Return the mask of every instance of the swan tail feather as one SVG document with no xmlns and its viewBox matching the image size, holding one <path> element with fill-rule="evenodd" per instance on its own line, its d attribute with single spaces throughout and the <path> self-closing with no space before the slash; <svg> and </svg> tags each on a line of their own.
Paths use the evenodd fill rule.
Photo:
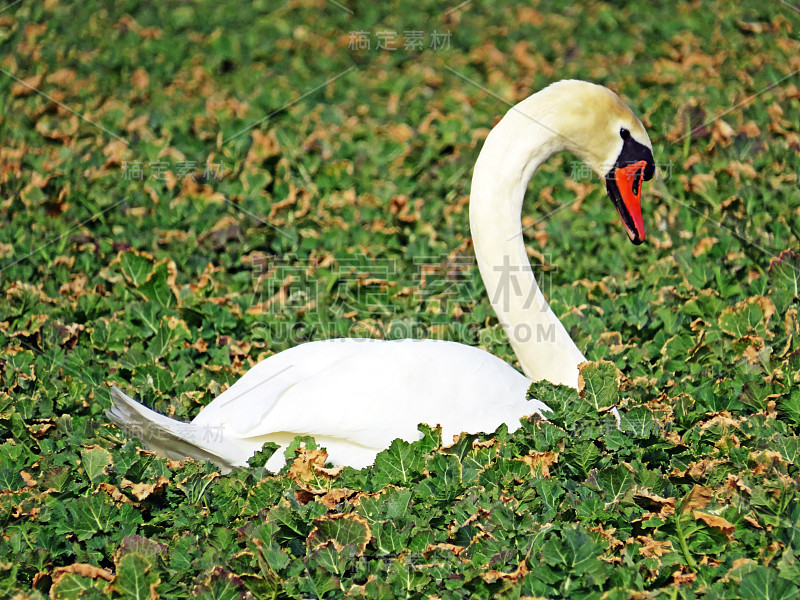
<svg viewBox="0 0 800 600">
<path fill-rule="evenodd" d="M 208 440 L 206 429 L 193 424 L 175 420 L 153 411 L 127 395 L 114 385 L 111 389 L 112 405 L 105 415 L 121 429 L 144 443 L 147 449 L 167 458 L 179 460 L 189 457 L 199 460 L 207 460 L 213 462 L 226 472 L 239 465 L 233 463 L 226 457 L 221 443 L 214 443 Z"/>
</svg>

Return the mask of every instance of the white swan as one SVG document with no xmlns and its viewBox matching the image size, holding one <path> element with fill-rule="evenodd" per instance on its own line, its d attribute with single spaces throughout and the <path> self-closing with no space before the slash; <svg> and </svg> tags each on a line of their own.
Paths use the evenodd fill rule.
<svg viewBox="0 0 800 600">
<path fill-rule="evenodd" d="M 191 457 L 213 461 L 225 471 L 245 463 L 268 440 L 282 445 L 266 466 L 275 471 L 285 464 L 282 449 L 298 435 L 311 435 L 328 451 L 330 462 L 359 468 L 367 465 L 396 438 L 419 440 L 418 423 L 440 424 L 446 445 L 459 433 L 491 432 L 505 422 L 511 430 L 518 428 L 520 418 L 549 409 L 541 402 L 525 398 L 532 379 L 577 387 L 578 366 L 585 359 L 542 296 L 529 263 L 521 229 L 521 210 L 527 184 L 539 165 L 553 153 L 569 149 L 603 179 L 633 243 L 639 244 L 645 238 L 639 201 L 642 181 L 651 179 L 655 170 L 651 144 L 643 125 L 617 95 L 604 87 L 578 80 L 556 82 L 513 107 L 489 134 L 475 166 L 470 198 L 470 224 L 478 265 L 493 307 L 509 338 L 525 376 L 489 352 L 454 342 L 430 340 L 400 340 L 338 339 L 302 344 L 261 361 L 199 413 L 191 423 L 178 422 L 148 409 L 113 387 L 113 406 L 106 414 L 116 424 L 134 434 L 150 449 L 169 458 Z"/>
</svg>

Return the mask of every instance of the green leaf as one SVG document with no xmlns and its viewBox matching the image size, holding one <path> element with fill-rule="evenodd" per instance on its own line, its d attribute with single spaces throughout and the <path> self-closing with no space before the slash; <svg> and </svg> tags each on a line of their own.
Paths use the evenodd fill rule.
<svg viewBox="0 0 800 600">
<path fill-rule="evenodd" d="M 250 467 L 263 469 L 269 460 L 281 446 L 273 442 L 265 442 L 260 450 L 256 451 L 247 461 Z"/>
<path fill-rule="evenodd" d="M 792 250 L 784 250 L 779 257 L 771 259 L 769 267 L 770 296 L 774 299 L 780 310 L 784 309 L 789 303 L 797 301 L 800 296 L 800 254 Z"/>
<path fill-rule="evenodd" d="M 576 526 L 567 528 L 562 532 L 552 534 L 542 548 L 541 557 L 546 563 L 571 576 L 582 574 L 588 575 L 591 582 L 596 585 L 600 585 L 607 579 L 606 570 L 607 564 L 598 558 L 604 548 L 582 528 Z"/>
<path fill-rule="evenodd" d="M 375 460 L 373 480 L 376 486 L 382 486 L 390 483 L 401 484 L 407 484 L 418 478 L 424 466 L 425 458 L 419 446 L 397 438 L 391 444 L 389 448 L 379 453 Z"/>
<path fill-rule="evenodd" d="M 168 261 L 160 261 L 148 276 L 147 279 L 138 286 L 139 291 L 146 299 L 163 307 L 171 307 L 178 305 L 178 299 L 170 283 L 174 280 L 174 266 Z"/>
<path fill-rule="evenodd" d="M 112 505 L 104 502 L 104 496 L 97 494 L 87 497 L 77 498 L 67 503 L 67 509 L 72 517 L 70 522 L 59 522 L 56 529 L 60 533 L 74 533 L 79 541 L 87 540 L 98 533 L 106 533 L 111 532 L 115 517 L 117 512 Z"/>
<path fill-rule="evenodd" d="M 352 545 L 359 553 L 363 553 L 372 535 L 367 521 L 362 517 L 354 513 L 327 515 L 315 520 L 316 527 L 307 538 L 308 547 L 314 548 L 323 544 L 328 541 L 334 542 L 338 550 Z"/>
<path fill-rule="evenodd" d="M 536 399 L 546 404 L 552 410 L 544 415 L 551 422 L 561 427 L 566 428 L 571 424 L 581 420 L 588 412 L 589 407 L 587 403 L 583 402 L 575 389 L 567 386 L 557 386 L 545 381 L 532 382 L 527 393 L 527 399 Z"/>
<path fill-rule="evenodd" d="M 441 426 L 431 427 L 426 424 L 422 423 L 417 427 L 422 434 L 422 439 L 414 443 L 418 445 L 422 454 L 429 454 L 435 449 L 440 447 L 442 442 L 441 437 Z"/>
<path fill-rule="evenodd" d="M 15 491 L 25 487 L 25 483 L 18 470 L 13 468 L 2 467 L 0 470 L 0 491 Z"/>
<path fill-rule="evenodd" d="M 637 407 L 622 414 L 621 419 L 620 426 L 623 431 L 632 433 L 638 439 L 645 439 L 650 437 L 659 428 L 651 411 L 645 407 Z"/>
<path fill-rule="evenodd" d="M 12 597 L 13 593 L 17 588 L 17 574 L 19 567 L 17 564 L 0 562 L 0 591 L 7 597 Z"/>
<path fill-rule="evenodd" d="M 152 571 L 152 565 L 150 559 L 140 554 L 130 553 L 121 558 L 117 565 L 117 576 L 113 584 L 115 589 L 120 593 L 121 597 L 127 600 L 153 600 L 158 597 L 156 588 L 161 579 Z"/>
<path fill-rule="evenodd" d="M 120 267 L 125 278 L 136 287 L 140 286 L 147 278 L 153 268 L 153 262 L 149 258 L 135 250 L 130 250 L 120 253 Z"/>
<path fill-rule="evenodd" d="M 800 426 L 800 387 L 795 387 L 787 394 L 783 394 L 778 400 L 778 406 L 781 418 L 797 427 Z"/>
<path fill-rule="evenodd" d="M 562 461 L 565 469 L 571 469 L 577 467 L 579 473 L 585 476 L 601 458 L 601 454 L 594 441 L 583 441 L 574 444 L 566 451 Z"/>
<path fill-rule="evenodd" d="M 210 473 L 194 472 L 182 480 L 177 483 L 177 488 L 183 492 L 190 503 L 195 504 L 208 500 L 208 489 L 212 482 L 218 477 L 218 473 Z"/>
<path fill-rule="evenodd" d="M 764 338 L 767 334 L 767 325 L 775 309 L 773 305 L 769 299 L 761 296 L 755 296 L 746 299 L 733 306 L 723 309 L 718 320 L 720 329 L 732 336 L 739 338 L 749 335 L 756 335 Z"/>
<path fill-rule="evenodd" d="M 194 587 L 193 596 L 202 600 L 241 600 L 245 598 L 253 598 L 249 594 L 246 586 L 243 580 L 238 576 L 219 566 L 215 566 L 202 582 Z"/>
<path fill-rule="evenodd" d="M 371 528 L 375 539 L 375 545 L 380 553 L 393 555 L 399 554 L 406 548 L 409 538 L 409 533 L 407 528 L 399 529 L 397 524 L 391 521 L 387 521 L 376 525 Z"/>
<path fill-rule="evenodd" d="M 428 461 L 426 468 L 428 475 L 422 484 L 423 496 L 432 495 L 441 500 L 448 500 L 453 498 L 461 492 L 461 464 L 457 456 L 446 454 L 434 454 Z"/>
<path fill-rule="evenodd" d="M 597 411 L 607 409 L 618 404 L 618 373 L 614 364 L 607 361 L 585 363 L 580 369 L 579 384 L 580 396 Z"/>
<path fill-rule="evenodd" d="M 162 319 L 155 336 L 152 337 L 147 347 L 147 352 L 154 361 L 168 353 L 173 346 L 174 340 L 174 331 L 169 325 L 166 319 Z"/>
<path fill-rule="evenodd" d="M 94 590 L 99 591 L 106 588 L 107 582 L 103 580 L 99 580 L 72 573 L 66 573 L 57 578 L 50 590 L 50 597 L 56 600 L 76 600 L 89 597 L 88 592 Z"/>
<path fill-rule="evenodd" d="M 81 449 L 81 463 L 93 486 L 97 486 L 102 481 L 106 479 L 107 471 L 108 467 L 113 464 L 111 453 L 104 449 L 98 446 Z"/>
<path fill-rule="evenodd" d="M 622 465 L 615 465 L 602 470 L 597 475 L 597 481 L 605 496 L 605 500 L 607 504 L 617 503 L 624 497 L 626 492 L 634 485 L 634 475 L 629 469 Z"/>
<path fill-rule="evenodd" d="M 481 446 L 471 448 L 461 461 L 462 471 L 462 480 L 466 483 L 471 483 L 490 465 L 497 455 L 498 450 L 497 444 L 493 444 L 489 447 Z"/>
<path fill-rule="evenodd" d="M 322 569 L 334 575 L 340 576 L 346 568 L 348 563 L 348 557 L 340 555 L 333 541 L 329 541 L 316 548 L 309 553 L 307 557 L 306 563 L 309 569 Z"/>
<path fill-rule="evenodd" d="M 562 412 L 572 405 L 578 402 L 577 392 L 572 387 L 560 385 L 557 386 L 543 380 L 541 381 L 533 382 L 529 388 L 527 394 L 527 399 L 536 399 L 546 404 L 555 412 Z"/>
<path fill-rule="evenodd" d="M 776 571 L 768 567 L 758 566 L 751 572 L 743 577 L 739 586 L 739 597 L 743 600 L 789 600 L 797 598 L 797 591 L 796 582 L 791 582 L 781 578 Z"/>
</svg>

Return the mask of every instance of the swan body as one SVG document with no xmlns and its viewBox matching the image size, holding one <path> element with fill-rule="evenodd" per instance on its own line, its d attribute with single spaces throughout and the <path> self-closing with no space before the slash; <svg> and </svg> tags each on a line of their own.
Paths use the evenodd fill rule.
<svg viewBox="0 0 800 600">
<path fill-rule="evenodd" d="M 491 432 L 503 423 L 515 431 L 521 418 L 549 410 L 541 401 L 525 399 L 532 379 L 578 387 L 578 365 L 586 360 L 545 300 L 529 264 L 521 228 L 521 210 L 527 184 L 538 166 L 551 154 L 565 149 L 574 153 L 606 181 L 608 191 L 634 244 L 645 238 L 639 204 L 642 181 L 652 178 L 654 166 L 650 142 L 643 125 L 611 90 L 586 82 L 570 80 L 555 83 L 513 107 L 489 134 L 475 166 L 470 199 L 470 224 L 478 265 L 491 302 L 519 360 L 524 375 L 486 351 L 454 342 L 433 340 L 338 339 L 305 343 L 263 360 L 207 406 L 189 423 L 182 423 L 152 411 L 113 386 L 108 418 L 140 439 L 149 449 L 170 458 L 192 457 L 212 461 L 225 470 L 242 465 L 269 440 L 285 448 L 297 435 L 311 435 L 326 449 L 332 463 L 360 468 L 368 464 L 397 437 L 409 441 L 419 439 L 418 423 L 442 426 L 443 443 L 450 444 L 459 433 Z M 276 452 L 266 466 L 275 471 L 284 464 L 283 451 Z"/>
<path fill-rule="evenodd" d="M 398 437 L 410 441 L 419 439 L 418 423 L 442 424 L 442 438 L 451 444 L 460 432 L 493 431 L 506 421 L 515 430 L 521 417 L 548 409 L 541 401 L 525 400 L 530 381 L 504 361 L 483 350 L 455 342 L 436 340 L 412 340 L 335 339 L 302 344 L 261 361 L 205 408 L 188 424 L 165 418 L 112 388 L 115 405 L 108 413 L 112 420 L 130 423 L 143 418 L 142 426 L 150 420 L 203 450 L 206 455 L 198 455 L 191 446 L 175 447 L 175 439 L 152 427 L 129 428 L 153 450 L 170 458 L 181 459 L 188 455 L 211 460 L 226 469 L 241 465 L 268 440 L 285 447 L 298 435 L 311 434 L 328 453 L 330 462 L 361 468 L 372 463 L 377 453 Z M 267 469 L 278 470 L 285 461 L 280 450 L 267 462 Z M 432 367 L 442 375 L 436 377 L 427 376 Z"/>
</svg>

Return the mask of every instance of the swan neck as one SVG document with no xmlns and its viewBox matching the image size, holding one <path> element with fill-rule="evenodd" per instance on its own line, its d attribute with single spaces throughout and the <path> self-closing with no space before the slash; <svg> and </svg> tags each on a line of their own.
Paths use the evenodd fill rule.
<svg viewBox="0 0 800 600">
<path fill-rule="evenodd" d="M 492 305 L 526 376 L 533 380 L 547 380 L 553 383 L 578 387 L 578 366 L 585 358 L 551 309 L 535 277 L 526 251 L 521 222 L 522 207 L 527 186 L 538 167 L 552 154 L 565 149 L 563 139 L 539 117 L 532 103 L 534 96 L 528 100 L 523 112 L 520 105 L 511 109 L 490 133 L 476 163 L 470 196 L 470 226 L 477 262 Z M 537 114 L 536 120 L 529 118 L 527 114 Z"/>
</svg>

